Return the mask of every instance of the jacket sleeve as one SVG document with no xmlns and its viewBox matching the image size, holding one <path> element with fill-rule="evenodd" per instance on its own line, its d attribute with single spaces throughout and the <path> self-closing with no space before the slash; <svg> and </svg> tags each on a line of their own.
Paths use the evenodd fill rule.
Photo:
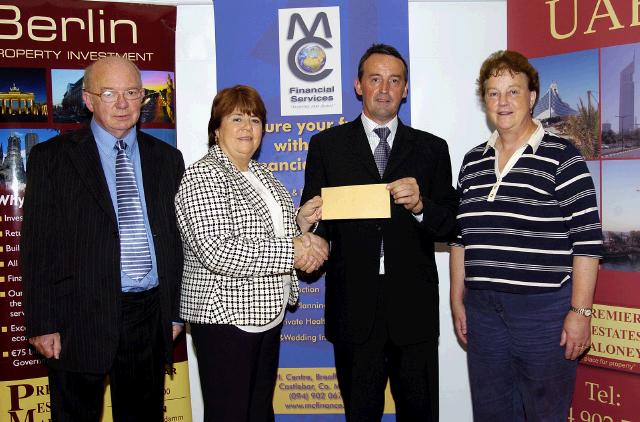
<svg viewBox="0 0 640 422">
<path fill-rule="evenodd" d="M 321 189 L 327 185 L 325 170 L 322 160 L 321 143 L 321 138 L 314 134 L 311 139 L 309 145 L 305 168 L 305 181 L 300 203 L 302 205 L 315 196 L 321 194 Z M 320 221 L 315 231 L 316 234 L 326 239 L 329 238 L 327 224 Z"/>
<path fill-rule="evenodd" d="M 456 215 L 459 201 L 458 194 L 452 186 L 452 174 L 450 158 L 446 143 L 442 140 L 442 144 L 436 154 L 435 159 L 432 163 L 434 167 L 433 176 L 431 183 L 431 190 L 426 195 L 421 192 L 423 204 L 423 219 L 422 224 L 424 228 L 431 236 L 440 241 L 447 241 L 455 238 L 456 224 Z"/>
<path fill-rule="evenodd" d="M 56 208 L 53 185 L 51 178 L 50 165 L 53 158 L 44 153 L 43 149 L 36 146 L 31 150 L 27 166 L 27 183 L 23 207 L 23 219 L 21 233 L 21 262 L 23 294 L 27 336 L 32 337 L 57 332 L 56 317 L 55 286 L 52 279 L 52 260 L 55 254 L 55 248 L 53 241 L 55 237 L 56 219 Z"/>
<path fill-rule="evenodd" d="M 174 322 L 181 321 L 179 314 L 180 299 L 182 275 L 183 271 L 183 264 L 184 258 L 180 234 L 178 229 L 174 208 L 174 212 L 172 216 L 172 231 L 174 235 L 175 251 L 175 260 L 177 267 L 174 272 L 177 277 L 173 287 L 172 297 L 173 299 L 171 313 Z M 176 149 L 176 173 L 175 178 L 174 193 L 178 193 L 179 186 L 185 171 L 184 161 L 180 151 Z"/>
</svg>

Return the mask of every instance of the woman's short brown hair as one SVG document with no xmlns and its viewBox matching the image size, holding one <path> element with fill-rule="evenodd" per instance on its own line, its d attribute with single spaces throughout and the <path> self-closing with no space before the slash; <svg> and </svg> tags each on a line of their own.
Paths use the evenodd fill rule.
<svg viewBox="0 0 640 422">
<path fill-rule="evenodd" d="M 223 89 L 215 97 L 213 101 L 210 118 L 208 126 L 208 145 L 210 147 L 216 143 L 215 131 L 220 127 L 222 118 L 232 113 L 236 110 L 242 113 L 260 118 L 264 130 L 266 122 L 266 109 L 264 103 L 256 89 L 250 86 L 244 85 L 235 85 L 235 86 Z"/>
<path fill-rule="evenodd" d="M 507 70 L 512 76 L 519 73 L 524 74 L 528 80 L 528 90 L 536 92 L 536 102 L 539 96 L 539 76 L 537 70 L 531 65 L 526 57 L 517 51 L 505 50 L 500 50 L 491 54 L 483 63 L 480 69 L 479 77 L 477 80 L 477 93 L 481 101 L 484 102 L 485 88 L 485 83 L 489 78 L 498 76 Z"/>
</svg>

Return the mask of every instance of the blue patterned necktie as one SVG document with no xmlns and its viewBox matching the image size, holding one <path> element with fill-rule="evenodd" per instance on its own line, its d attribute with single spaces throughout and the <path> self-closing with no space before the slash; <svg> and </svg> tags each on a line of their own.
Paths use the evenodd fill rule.
<svg viewBox="0 0 640 422">
<path fill-rule="evenodd" d="M 374 151 L 374 159 L 378 169 L 381 178 L 382 178 L 387 164 L 390 152 L 390 148 L 387 139 L 391 132 L 388 127 L 381 127 L 373 130 L 380 139 L 378 144 Z"/>
<path fill-rule="evenodd" d="M 116 165 L 116 182 L 118 217 L 120 237 L 121 267 L 123 272 L 134 280 L 139 281 L 151 270 L 152 264 L 149 246 L 145 227 L 142 207 L 132 162 L 126 154 L 127 144 L 122 140 L 118 140 L 115 146 L 117 150 Z"/>
<path fill-rule="evenodd" d="M 387 139 L 391 132 L 388 127 L 380 127 L 373 130 L 380 139 L 378 144 L 374 151 L 374 160 L 378 169 L 381 178 L 383 177 L 390 153 L 390 148 Z M 382 240 L 380 250 L 380 257 L 384 257 L 384 243 Z"/>
</svg>

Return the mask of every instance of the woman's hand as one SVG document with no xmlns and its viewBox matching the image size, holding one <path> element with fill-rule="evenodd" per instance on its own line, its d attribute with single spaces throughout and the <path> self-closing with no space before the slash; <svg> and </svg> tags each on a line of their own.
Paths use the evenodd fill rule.
<svg viewBox="0 0 640 422">
<path fill-rule="evenodd" d="M 312 233 L 306 233 L 293 239 L 294 249 L 294 268 L 298 269 L 305 272 L 313 272 L 320 268 L 329 255 L 329 248 L 326 240 Z"/>
<path fill-rule="evenodd" d="M 322 199 L 318 194 L 316 196 L 307 201 L 299 210 L 296 217 L 296 222 L 298 226 L 303 233 L 308 231 L 314 224 L 321 220 L 322 214 Z"/>
<path fill-rule="evenodd" d="M 463 302 L 457 300 L 451 302 L 451 309 L 454 327 L 456 335 L 459 340 L 462 344 L 467 345 L 467 327 L 466 312 L 465 307 Z"/>
<path fill-rule="evenodd" d="M 465 248 L 452 245 L 450 252 L 450 303 L 454 327 L 456 335 L 461 343 L 467 345 L 467 323 L 466 312 L 464 302 L 465 289 L 464 282 L 465 277 L 464 260 Z"/>
<path fill-rule="evenodd" d="M 580 315 L 572 311 L 569 311 L 566 316 L 564 322 L 563 330 L 561 334 L 560 346 L 565 346 L 565 358 L 572 360 L 576 359 L 586 352 L 591 345 L 590 326 L 591 318 Z"/>
</svg>

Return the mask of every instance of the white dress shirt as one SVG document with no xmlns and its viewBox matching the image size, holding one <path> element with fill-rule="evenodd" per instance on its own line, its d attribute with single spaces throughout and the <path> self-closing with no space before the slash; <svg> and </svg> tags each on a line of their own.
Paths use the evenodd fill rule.
<svg viewBox="0 0 640 422">
<path fill-rule="evenodd" d="M 272 219 L 276 237 L 284 237 L 285 233 L 282 209 L 271 193 L 251 171 L 241 172 L 257 192 L 260 197 L 266 204 Z M 263 326 L 250 326 L 244 325 L 236 327 L 246 332 L 255 333 L 265 332 L 275 327 L 283 321 L 288 299 L 290 294 L 291 278 L 289 275 L 283 275 L 284 302 L 281 311 L 275 319 L 269 323 Z"/>
</svg>

